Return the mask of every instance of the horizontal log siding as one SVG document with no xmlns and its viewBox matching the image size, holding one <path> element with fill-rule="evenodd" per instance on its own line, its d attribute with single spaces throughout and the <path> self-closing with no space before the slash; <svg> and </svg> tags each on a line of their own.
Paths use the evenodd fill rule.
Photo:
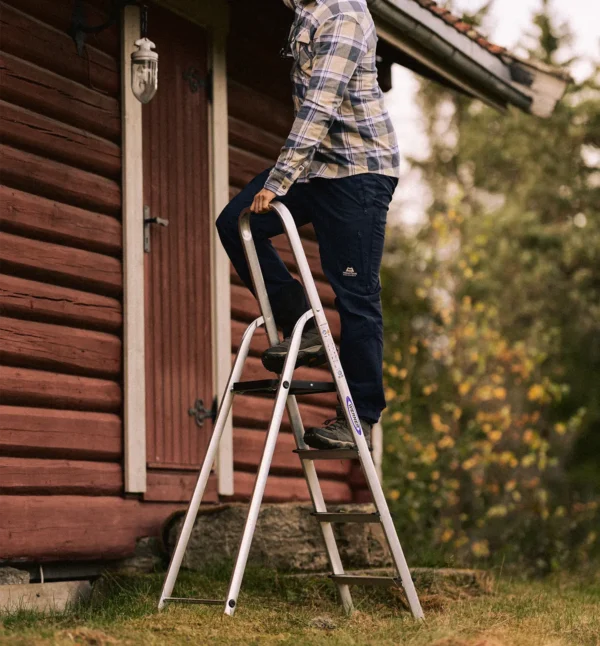
<svg viewBox="0 0 600 646">
<path fill-rule="evenodd" d="M 120 499 L 123 489 L 122 456 L 122 283 L 120 69 L 117 26 L 88 39 L 84 56 L 80 57 L 68 32 L 73 4 L 65 0 L 11 0 L 0 3 L 1 56 L 0 147 L 0 502 L 3 520 L 0 532 L 0 558 L 30 558 L 52 560 L 124 555 L 132 550 L 136 539 L 173 509 L 169 506 L 142 513 L 140 503 Z M 108 0 L 85 1 L 88 19 L 94 24 L 104 22 L 110 6 Z"/>
<path fill-rule="evenodd" d="M 233 5 L 228 64 L 230 73 L 229 88 L 230 191 L 232 198 L 256 175 L 273 164 L 288 133 L 293 119 L 290 103 L 290 86 L 287 63 L 278 58 L 278 51 L 289 24 L 289 16 L 283 7 L 275 6 L 268 13 L 270 19 L 264 20 L 261 11 L 240 0 L 234 0 Z M 273 403 L 271 398 L 238 396 L 234 402 L 234 439 L 235 499 L 244 500 L 251 494 L 256 471 L 262 452 Z M 277 446 L 265 498 L 274 501 L 309 500 L 308 492 L 303 478 L 299 461 L 293 453 L 294 443 L 286 413 Z M 259 313 L 256 301 L 232 270 L 231 300 L 232 304 L 232 352 L 237 351 L 244 329 Z M 326 280 L 321 267 L 313 229 L 309 226 L 301 230 L 306 253 L 334 336 L 339 339 L 339 317 L 333 308 L 334 294 Z M 352 490 L 347 481 L 351 472 L 351 465 L 346 461 L 318 465 L 326 501 L 345 502 L 352 500 Z M 316 425 L 332 415 L 336 399 L 334 394 L 299 398 L 305 426 Z M 252 344 L 251 356 L 244 374 L 245 379 L 272 378 L 272 374 L 265 371 L 258 357 L 267 345 L 264 332 L 258 332 Z M 280 236 L 273 241 L 283 259 L 296 276 L 297 267 L 286 239 Z M 303 369 L 296 372 L 296 378 L 329 381 L 331 377 L 327 370 Z M 258 56 L 262 64 L 248 68 L 247 60 L 256 61 Z M 261 75 L 252 71 L 258 67 Z"/>
</svg>

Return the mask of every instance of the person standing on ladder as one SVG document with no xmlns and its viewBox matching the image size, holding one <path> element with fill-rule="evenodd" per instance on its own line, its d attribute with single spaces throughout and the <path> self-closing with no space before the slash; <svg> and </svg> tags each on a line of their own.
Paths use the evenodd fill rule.
<svg viewBox="0 0 600 646">
<path fill-rule="evenodd" d="M 264 352 L 261 360 L 267 369 L 280 374 L 289 348 L 292 330 L 299 317 L 309 309 L 302 285 L 291 276 L 269 239 L 284 232 L 279 216 L 268 208 L 276 198 L 289 208 L 298 227 L 311 221 L 317 237 L 323 270 L 335 293 L 341 324 L 340 359 L 369 448 L 372 425 L 378 421 L 385 404 L 383 384 L 383 325 L 379 278 L 388 208 L 399 179 L 399 151 L 396 137 L 377 78 L 376 59 L 377 34 L 366 0 L 282 0 L 295 14 L 287 49 L 293 58 L 292 77 L 295 121 L 275 166 L 257 176 L 226 207 L 216 222 L 220 238 L 241 280 L 253 291 L 251 279 L 238 230 L 238 217 L 245 207 L 262 216 L 252 218 L 252 231 L 274 316 L 285 340 Z M 305 444 L 316 449 L 353 448 L 356 442 L 340 407 L 334 420 L 325 421 L 321 427 L 306 429 Z M 311 319 L 304 330 L 296 366 L 319 366 L 327 361 L 318 329 Z"/>
</svg>

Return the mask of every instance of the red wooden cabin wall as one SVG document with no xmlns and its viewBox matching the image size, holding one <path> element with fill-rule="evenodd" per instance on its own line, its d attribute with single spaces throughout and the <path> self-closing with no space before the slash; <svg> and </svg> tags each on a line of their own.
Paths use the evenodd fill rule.
<svg viewBox="0 0 600 646">
<path fill-rule="evenodd" d="M 68 32 L 73 6 L 68 0 L 11 0 L 0 3 L 1 42 L 0 90 L 0 559 L 60 560 L 70 558 L 109 558 L 131 553 L 137 537 L 154 533 L 173 507 L 168 505 L 143 506 L 141 502 L 123 499 L 122 383 L 121 140 L 119 25 L 90 40 L 83 57 L 78 56 Z M 85 5 L 90 24 L 104 23 L 110 7 L 109 0 L 95 0 Z"/>
</svg>

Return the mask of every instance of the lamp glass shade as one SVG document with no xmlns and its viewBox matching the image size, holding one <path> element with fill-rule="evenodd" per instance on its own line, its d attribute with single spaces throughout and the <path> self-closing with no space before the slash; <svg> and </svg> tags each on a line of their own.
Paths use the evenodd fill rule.
<svg viewBox="0 0 600 646">
<path fill-rule="evenodd" d="M 156 47 L 153 42 L 146 38 L 138 40 L 135 44 L 138 48 L 138 51 L 133 52 L 131 58 L 131 85 L 133 93 L 140 102 L 144 104 L 148 103 L 154 96 L 157 90 L 158 84 L 158 54 L 151 50 Z"/>
</svg>

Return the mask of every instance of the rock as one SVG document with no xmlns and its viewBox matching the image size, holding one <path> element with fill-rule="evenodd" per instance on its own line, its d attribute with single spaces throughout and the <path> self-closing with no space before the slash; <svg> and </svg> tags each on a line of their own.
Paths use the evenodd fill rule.
<svg viewBox="0 0 600 646">
<path fill-rule="evenodd" d="M 309 504 L 286 503 L 282 504 L 266 504 L 262 506 L 249 558 L 249 564 L 284 570 L 309 571 L 316 572 L 328 570 L 328 561 L 318 522 L 311 514 L 313 507 Z M 191 535 L 183 566 L 193 570 L 200 570 L 208 565 L 231 560 L 236 556 L 248 509 L 246 504 L 226 504 L 201 509 Z M 379 524 L 359 523 L 333 525 L 343 562 L 350 568 L 386 567 L 391 564 L 383 530 Z M 172 554 L 184 518 L 178 518 L 167 531 L 169 548 Z M 374 511 L 372 505 L 353 505 L 340 506 L 329 511 L 338 511 L 370 513 Z"/>
<path fill-rule="evenodd" d="M 138 540 L 136 546 L 134 554 L 130 557 L 119 561 L 110 567 L 110 569 L 122 574 L 152 573 L 163 569 L 164 556 L 159 539 L 155 537 L 145 537 Z"/>
<path fill-rule="evenodd" d="M 337 624 L 329 617 L 325 616 L 320 616 L 312 619 L 309 623 L 309 627 L 324 630 L 334 630 L 337 628 Z"/>
<path fill-rule="evenodd" d="M 28 584 L 30 581 L 30 576 L 29 572 L 11 567 L 0 567 L 0 585 L 7 585 Z"/>
</svg>

